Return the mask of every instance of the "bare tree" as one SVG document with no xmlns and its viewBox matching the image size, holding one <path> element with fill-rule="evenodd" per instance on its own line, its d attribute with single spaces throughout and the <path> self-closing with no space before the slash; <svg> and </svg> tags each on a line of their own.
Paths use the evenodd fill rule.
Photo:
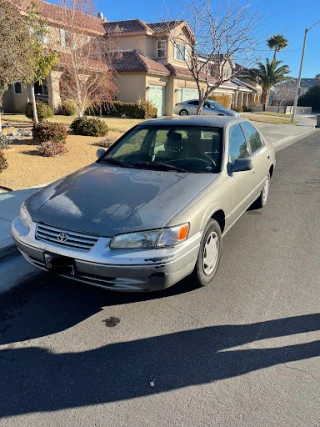
<svg viewBox="0 0 320 427">
<path fill-rule="evenodd" d="M 183 21 L 175 21 L 177 25 L 172 25 L 172 19 L 168 24 L 169 41 L 173 44 L 175 49 L 180 53 L 180 57 L 185 59 L 185 63 L 197 86 L 199 98 L 198 114 L 201 114 L 204 102 L 212 92 L 224 83 L 228 82 L 239 75 L 244 68 L 250 68 L 256 64 L 260 56 L 258 46 L 262 40 L 258 30 L 261 23 L 259 12 L 250 5 L 243 6 L 231 1 L 220 5 L 217 10 L 213 8 L 210 0 L 191 0 L 186 5 L 183 15 Z M 186 37 L 186 28 L 190 30 L 194 37 Z M 234 67 L 235 63 L 239 63 L 242 67 Z M 231 63 L 231 68 L 226 66 Z"/>
<path fill-rule="evenodd" d="M 112 63 L 116 50 L 113 40 L 105 34 L 98 35 L 94 37 L 85 33 L 85 29 L 81 21 L 84 14 L 94 16 L 94 3 L 90 0 L 61 0 L 60 4 L 63 8 L 65 24 L 61 34 L 62 38 L 63 52 L 61 52 L 61 64 L 65 70 L 60 82 L 61 96 L 62 100 L 68 100 L 73 102 L 77 109 L 79 117 L 82 117 L 88 107 L 97 106 L 112 99 L 116 90 L 114 79 L 114 74 Z"/>
<path fill-rule="evenodd" d="M 293 102 L 295 96 L 296 90 L 296 81 L 293 79 L 289 79 L 274 86 L 274 92 L 273 103 L 278 106 L 278 113 L 279 113 L 281 109 L 288 101 L 292 101 Z"/>
</svg>

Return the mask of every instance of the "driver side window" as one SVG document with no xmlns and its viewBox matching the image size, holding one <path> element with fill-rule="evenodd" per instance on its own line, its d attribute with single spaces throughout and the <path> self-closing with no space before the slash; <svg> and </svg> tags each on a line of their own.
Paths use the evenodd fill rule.
<svg viewBox="0 0 320 427">
<path fill-rule="evenodd" d="M 250 157 L 250 155 L 245 137 L 239 125 L 235 125 L 230 128 L 229 135 L 229 160 L 232 164 L 236 160 Z"/>
</svg>

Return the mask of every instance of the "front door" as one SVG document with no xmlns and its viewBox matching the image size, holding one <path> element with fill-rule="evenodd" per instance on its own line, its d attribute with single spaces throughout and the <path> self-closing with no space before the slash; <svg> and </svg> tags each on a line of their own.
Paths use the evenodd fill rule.
<svg viewBox="0 0 320 427">
<path fill-rule="evenodd" d="M 232 197 L 232 211 L 230 221 L 231 223 L 235 222 L 238 218 L 251 204 L 255 198 L 255 188 L 256 184 L 254 175 L 255 171 L 253 168 L 253 170 L 230 173 L 229 177 L 230 181 Z M 229 162 L 232 163 L 236 160 L 250 157 L 249 148 L 245 137 L 240 125 L 233 125 L 229 130 L 229 144 L 228 148 L 229 152 Z"/>
</svg>

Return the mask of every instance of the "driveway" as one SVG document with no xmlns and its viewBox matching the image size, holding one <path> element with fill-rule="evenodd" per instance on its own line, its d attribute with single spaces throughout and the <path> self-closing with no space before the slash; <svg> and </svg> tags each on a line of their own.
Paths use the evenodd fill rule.
<svg viewBox="0 0 320 427">
<path fill-rule="evenodd" d="M 221 265 L 215 280 L 210 286 L 195 290 L 188 279 L 165 292 L 154 294 L 115 294 L 73 283 L 59 278 L 42 276 L 0 297 L 0 379 L 0 415 L 4 426 L 161 426 L 320 426 L 320 420 L 320 232 L 320 175 L 319 171 L 320 151 L 318 132 L 278 154 L 269 202 L 264 211 L 248 211 L 225 237 Z"/>
</svg>

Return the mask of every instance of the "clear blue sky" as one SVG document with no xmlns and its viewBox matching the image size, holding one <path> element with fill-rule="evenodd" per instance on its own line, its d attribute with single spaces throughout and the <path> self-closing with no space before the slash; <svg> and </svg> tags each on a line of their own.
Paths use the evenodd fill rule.
<svg viewBox="0 0 320 427">
<path fill-rule="evenodd" d="M 251 0 L 251 2 L 259 7 L 264 21 L 263 28 L 263 32 L 268 36 L 277 33 L 282 33 L 289 41 L 289 45 L 286 50 L 278 54 L 278 59 L 283 61 L 288 64 L 292 72 L 291 75 L 295 77 L 298 75 L 303 37 L 305 28 L 310 26 L 315 22 L 320 20 L 320 5 L 319 0 L 308 0 L 304 2 L 296 0 Z M 107 20 L 112 21 L 139 18 L 147 22 L 155 22 L 166 16 L 166 9 L 164 0 L 97 0 L 97 10 L 103 12 Z M 307 77 L 311 78 L 320 72 L 320 23 L 309 32 L 303 71 L 303 77 Z M 180 13 L 184 3 L 184 0 L 166 0 L 167 7 L 170 11 L 171 16 L 179 18 Z M 262 55 L 271 57 L 271 53 L 267 51 Z M 250 1 L 240 0 L 240 3 L 246 4 L 250 3 Z M 48 0 L 53 3 L 57 2 L 54 0 Z"/>
</svg>

